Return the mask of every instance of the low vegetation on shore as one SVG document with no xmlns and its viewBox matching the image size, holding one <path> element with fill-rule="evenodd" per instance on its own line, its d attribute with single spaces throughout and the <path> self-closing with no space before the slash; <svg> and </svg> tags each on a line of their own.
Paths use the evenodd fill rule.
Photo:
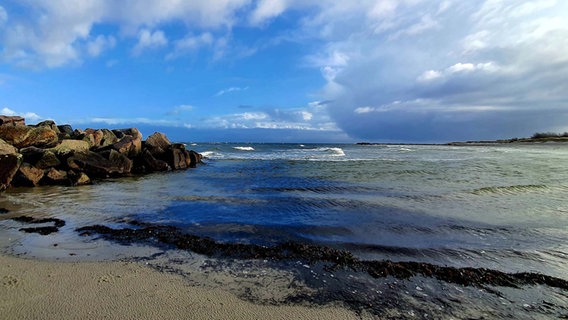
<svg viewBox="0 0 568 320">
<path fill-rule="evenodd" d="M 568 132 L 561 133 L 545 132 L 538 132 L 527 138 L 516 138 L 495 140 L 479 141 L 453 142 L 447 143 L 450 145 L 478 144 L 495 144 L 518 143 L 533 143 L 556 142 L 568 142 Z"/>
</svg>

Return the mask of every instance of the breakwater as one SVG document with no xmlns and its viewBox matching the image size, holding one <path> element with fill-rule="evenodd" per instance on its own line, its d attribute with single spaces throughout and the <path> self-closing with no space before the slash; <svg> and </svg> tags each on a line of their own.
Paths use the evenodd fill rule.
<svg viewBox="0 0 568 320">
<path fill-rule="evenodd" d="M 202 155 L 192 150 L 186 150 L 184 144 L 172 143 L 164 134 L 156 132 L 144 140 L 139 130 L 135 128 L 119 129 L 74 129 L 69 125 L 58 125 L 53 121 L 49 120 L 33 125 L 26 125 L 24 118 L 13 116 L 0 116 L 0 192 L 12 186 L 65 185 L 82 185 L 91 183 L 95 179 L 100 179 L 161 171 L 180 170 L 194 167 L 201 162 Z"/>
</svg>

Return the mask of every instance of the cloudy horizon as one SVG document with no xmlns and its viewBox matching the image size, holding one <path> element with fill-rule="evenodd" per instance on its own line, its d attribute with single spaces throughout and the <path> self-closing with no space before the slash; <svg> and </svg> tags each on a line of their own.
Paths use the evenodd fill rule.
<svg viewBox="0 0 568 320">
<path fill-rule="evenodd" d="M 79 127 L 142 126 L 148 130 L 159 129 L 178 140 L 197 141 L 315 142 L 440 142 L 524 137 L 543 131 L 568 132 L 568 18 L 568 2 L 556 0 L 525 1 L 515 0 L 456 1 L 384 0 L 350 2 L 331 0 L 263 0 L 183 1 L 171 0 L 125 1 L 95 0 L 72 3 L 65 1 L 8 1 L 0 3 L 0 109 L 4 115 L 22 115 L 31 123 L 47 119 Z"/>
</svg>

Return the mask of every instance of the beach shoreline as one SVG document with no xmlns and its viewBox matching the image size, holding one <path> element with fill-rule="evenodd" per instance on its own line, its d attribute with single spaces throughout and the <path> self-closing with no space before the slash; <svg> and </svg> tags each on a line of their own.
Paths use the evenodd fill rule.
<svg viewBox="0 0 568 320">
<path fill-rule="evenodd" d="M 262 305 L 242 300 L 221 288 L 212 288 L 193 286 L 180 275 L 158 271 L 139 262 L 107 261 L 99 262 L 58 262 L 28 259 L 0 254 L 0 276 L 2 288 L 0 292 L 0 313 L 6 319 L 167 319 L 300 319 L 359 319 L 358 315 L 351 311 L 337 306 L 277 305 Z"/>
</svg>

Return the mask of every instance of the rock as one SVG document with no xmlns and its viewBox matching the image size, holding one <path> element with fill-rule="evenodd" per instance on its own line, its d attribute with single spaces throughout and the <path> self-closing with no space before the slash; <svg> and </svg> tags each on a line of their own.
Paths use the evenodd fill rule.
<svg viewBox="0 0 568 320">
<path fill-rule="evenodd" d="M 61 162 L 58 158 L 53 152 L 49 150 L 45 150 L 41 159 L 34 165 L 38 168 L 43 169 L 47 169 L 53 167 L 58 167 L 61 163 Z"/>
<path fill-rule="evenodd" d="M 81 129 L 75 129 L 72 134 L 72 137 L 79 140 L 83 138 L 85 134 L 85 131 Z"/>
<path fill-rule="evenodd" d="M 156 132 L 150 136 L 145 140 L 144 146 L 153 156 L 158 158 L 162 157 L 171 146 L 171 143 L 167 137 L 162 133 Z"/>
<path fill-rule="evenodd" d="M 24 148 L 34 146 L 34 147 L 47 148 L 55 146 L 58 143 L 59 139 L 56 132 L 48 128 L 44 127 L 35 128 L 31 127 L 0 127 L 0 139 L 2 134 L 10 136 L 11 141 L 6 140 L 7 142 L 12 143 L 13 146 L 17 148 Z M 7 128 L 11 130 L 1 130 Z M 25 129 L 19 129 L 21 128 L 27 128 Z"/>
<path fill-rule="evenodd" d="M 140 131 L 136 128 L 129 128 L 127 129 L 118 129 L 112 130 L 112 131 L 118 139 L 121 139 L 126 136 L 132 136 L 138 139 L 142 140 L 142 135 Z"/>
<path fill-rule="evenodd" d="M 0 126 L 0 139 L 2 139 L 6 142 L 14 146 L 18 144 L 25 140 L 28 134 L 32 129 L 31 127 L 27 126 Z"/>
<path fill-rule="evenodd" d="M 99 153 L 104 157 L 109 160 L 112 165 L 117 168 L 118 173 L 123 174 L 127 174 L 131 172 L 133 165 L 133 161 L 124 155 L 113 149 Z"/>
<path fill-rule="evenodd" d="M 160 171 L 167 171 L 172 170 L 168 163 L 162 160 L 156 159 L 148 150 L 144 150 L 141 155 L 137 158 L 135 171 L 138 173 L 144 173 Z"/>
<path fill-rule="evenodd" d="M 112 145 L 117 142 L 118 142 L 118 138 L 116 136 L 111 130 L 107 129 L 101 129 L 103 136 L 100 143 L 102 148 L 103 147 L 104 147 Z"/>
<path fill-rule="evenodd" d="M 83 172 L 81 172 L 77 173 L 71 170 L 67 173 L 69 180 L 69 181 L 72 186 L 78 186 L 91 184 L 91 181 L 88 175 Z"/>
<path fill-rule="evenodd" d="M 0 155 L 14 154 L 17 153 L 17 149 L 2 139 L 0 139 Z"/>
<path fill-rule="evenodd" d="M 20 150 L 24 158 L 24 161 L 38 168 L 43 169 L 47 169 L 51 167 L 55 167 L 60 165 L 61 161 L 57 157 L 54 152 L 47 149 L 43 149 L 35 147 L 27 147 Z"/>
<path fill-rule="evenodd" d="M 90 147 L 88 142 L 80 140 L 65 139 L 60 141 L 58 145 L 50 149 L 52 151 L 56 154 L 64 157 L 73 154 L 77 152 L 83 152 L 88 151 Z"/>
<path fill-rule="evenodd" d="M 44 174 L 44 170 L 37 168 L 33 166 L 28 163 L 22 163 L 12 181 L 12 185 L 16 186 L 33 187 L 39 185 L 39 181 L 43 178 Z"/>
<path fill-rule="evenodd" d="M 120 153 L 133 158 L 140 154 L 142 150 L 142 142 L 140 138 L 136 136 L 127 135 L 122 138 L 117 142 L 112 145 L 112 148 Z"/>
<path fill-rule="evenodd" d="M 190 162 L 191 163 L 187 166 L 191 168 L 194 168 L 198 165 L 196 164 L 202 163 L 202 155 L 192 150 L 188 151 Z"/>
<path fill-rule="evenodd" d="M 67 125 L 58 125 L 57 127 L 60 133 L 63 134 L 70 136 L 74 135 L 73 134 L 73 130 L 71 126 L 72 125 L 65 124 Z"/>
<path fill-rule="evenodd" d="M 16 148 L 15 148 L 4 141 L 5 140 L 0 139 L 0 191 L 5 190 L 11 183 L 21 164 L 23 160 L 23 156 L 16 152 Z"/>
<path fill-rule="evenodd" d="M 45 174 L 43 178 L 40 182 L 40 184 L 45 185 L 65 185 L 69 184 L 69 180 L 67 172 L 62 170 L 58 170 L 54 168 L 50 168 Z"/>
<path fill-rule="evenodd" d="M 90 151 L 80 152 L 74 154 L 66 160 L 70 169 L 80 172 L 83 171 L 92 177 L 100 178 L 104 178 L 121 175 L 129 172 L 125 172 L 126 168 L 126 164 L 120 160 L 115 163 L 98 153 Z"/>
<path fill-rule="evenodd" d="M 17 116 L 0 116 L 0 126 L 25 126 L 25 119 L 21 117 Z"/>
<path fill-rule="evenodd" d="M 60 131 L 58 127 L 54 121 L 52 120 L 46 120 L 44 121 L 39 123 L 34 126 L 37 127 L 43 127 L 48 128 L 54 131 L 58 134 L 60 133 Z"/>
<path fill-rule="evenodd" d="M 41 148 L 35 147 L 28 147 L 27 148 L 23 148 L 19 151 L 23 156 L 24 162 L 30 163 L 30 164 L 34 165 L 42 158 L 45 151 L 46 150 Z"/>
<path fill-rule="evenodd" d="M 187 161 L 186 158 L 185 146 L 182 144 L 174 144 L 166 153 L 166 160 L 171 167 L 176 170 L 188 168 L 192 161 Z"/>
</svg>

